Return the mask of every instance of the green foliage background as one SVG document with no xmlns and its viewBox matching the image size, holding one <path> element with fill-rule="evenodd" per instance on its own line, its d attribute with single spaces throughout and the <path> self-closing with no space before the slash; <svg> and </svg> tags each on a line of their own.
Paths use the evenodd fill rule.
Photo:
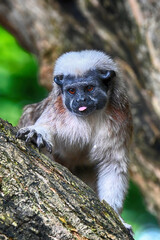
<svg viewBox="0 0 160 240">
<path fill-rule="evenodd" d="M 15 126 L 18 122 L 21 115 L 23 106 L 27 104 L 37 102 L 47 96 L 47 91 L 43 88 L 39 86 L 38 81 L 38 62 L 34 56 L 24 51 L 18 44 L 12 35 L 10 35 L 7 31 L 0 27 L 0 117 L 7 120 Z M 129 193 L 127 196 L 123 213 L 122 215 L 126 222 L 132 225 L 135 235 L 135 240 L 160 240 L 160 230 L 157 222 L 155 218 L 148 212 L 147 212 L 143 198 L 138 188 L 132 183 L 130 185 Z"/>
<path fill-rule="evenodd" d="M 37 77 L 38 71 L 38 65 L 37 61 L 34 56 L 26 52 L 22 49 L 20 47 L 17 43 L 15 39 L 6 31 L 0 27 L 0 117 L 11 122 L 14 125 L 16 125 L 20 116 L 22 112 L 22 107 L 27 104 L 39 101 L 47 95 L 47 91 L 43 88 L 38 85 Z"/>
</svg>

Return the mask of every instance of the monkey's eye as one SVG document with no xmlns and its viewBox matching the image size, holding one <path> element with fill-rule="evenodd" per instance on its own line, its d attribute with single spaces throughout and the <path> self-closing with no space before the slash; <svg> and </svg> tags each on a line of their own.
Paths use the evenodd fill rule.
<svg viewBox="0 0 160 240">
<path fill-rule="evenodd" d="M 73 88 L 71 88 L 67 90 L 69 93 L 73 95 L 74 93 L 75 95 L 76 90 Z"/>
<path fill-rule="evenodd" d="M 90 85 L 86 87 L 86 89 L 89 93 L 90 92 L 94 90 L 94 86 Z"/>
</svg>

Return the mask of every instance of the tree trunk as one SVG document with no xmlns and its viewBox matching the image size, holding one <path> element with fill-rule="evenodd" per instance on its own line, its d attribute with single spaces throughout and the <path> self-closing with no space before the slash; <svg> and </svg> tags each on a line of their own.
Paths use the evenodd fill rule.
<svg viewBox="0 0 160 240">
<path fill-rule="evenodd" d="M 121 223 L 113 209 L 105 202 L 100 202 L 91 189 L 80 180 L 70 173 L 68 169 L 51 160 L 39 152 L 32 144 L 26 145 L 24 141 L 16 139 L 15 136 L 17 129 L 0 119 L 0 157 L 1 161 L 0 176 L 0 239 L 19 239 L 24 240 L 28 239 L 33 240 L 40 239 L 44 240 L 55 239 L 66 240 L 81 239 L 112 239 L 116 240 L 121 239 L 133 239 Z"/>
<path fill-rule="evenodd" d="M 60 0 L 50 0 L 46 1 L 40 0 L 29 0 L 27 1 L 15 0 L 0 1 L 0 23 L 13 33 L 23 47 L 37 56 L 40 66 L 40 83 L 50 89 L 52 81 L 52 70 L 55 59 L 63 52 L 72 50 L 89 49 L 98 49 L 103 50 L 112 56 L 117 56 L 116 60 L 122 70 L 122 75 L 127 82 L 133 115 L 135 132 L 134 142 L 132 150 L 131 177 L 140 187 L 144 195 L 150 210 L 160 219 L 160 163 L 159 159 L 160 151 L 160 85 L 160 60 L 159 35 L 160 23 L 159 19 L 160 5 L 160 1 L 126 0 L 113 1 L 101 0 L 73 0 L 68 1 Z"/>
</svg>

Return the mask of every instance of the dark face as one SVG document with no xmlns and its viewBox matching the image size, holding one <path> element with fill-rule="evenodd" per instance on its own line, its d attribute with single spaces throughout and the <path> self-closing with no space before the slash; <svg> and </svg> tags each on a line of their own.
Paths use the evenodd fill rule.
<svg viewBox="0 0 160 240">
<path fill-rule="evenodd" d="M 69 75 L 67 76 L 63 75 L 55 76 L 54 80 L 61 88 L 63 97 L 63 101 L 68 110 L 73 113 L 79 116 L 84 116 L 88 115 L 92 113 L 96 110 L 99 110 L 105 107 L 107 103 L 108 97 L 108 92 L 110 87 L 111 79 L 115 77 L 115 72 L 113 71 L 106 71 L 95 70 L 87 72 L 84 76 L 82 76 L 77 77 Z"/>
</svg>

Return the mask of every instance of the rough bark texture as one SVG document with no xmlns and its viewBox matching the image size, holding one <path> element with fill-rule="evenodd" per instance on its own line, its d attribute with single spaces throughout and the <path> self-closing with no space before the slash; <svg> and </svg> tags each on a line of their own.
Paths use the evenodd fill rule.
<svg viewBox="0 0 160 240">
<path fill-rule="evenodd" d="M 69 50 L 94 49 L 92 48 L 103 50 L 115 57 L 119 65 L 122 70 L 122 74 L 128 84 L 128 88 L 131 101 L 135 130 L 135 139 L 133 149 L 131 169 L 131 177 L 140 187 L 145 197 L 149 209 L 160 219 L 160 163 L 159 159 L 160 151 L 160 126 L 159 122 L 160 114 L 160 50 L 159 46 L 160 42 L 159 38 L 160 30 L 160 1 L 152 0 L 121 0 L 117 1 L 97 0 L 77 0 L 63 1 L 49 0 L 45 1 L 41 0 L 29 0 L 27 1 L 15 0 L 0 1 L 0 23 L 13 33 L 22 46 L 37 56 L 40 64 L 40 83 L 50 89 L 52 80 L 52 70 L 55 59 L 62 53 Z"/>
<path fill-rule="evenodd" d="M 0 157 L 1 161 L 0 174 L 0 239 L 7 239 L 36 240 L 43 239 L 41 240 L 58 239 L 62 240 L 85 239 L 93 239 L 97 240 L 104 239 L 121 239 L 125 240 L 129 239 L 133 239 L 129 234 L 120 221 L 117 215 L 111 207 L 106 203 L 101 203 L 91 189 L 81 181 L 69 172 L 69 170 L 58 164 L 52 161 L 45 156 L 39 153 L 37 149 L 29 144 L 28 146 L 22 141 L 15 138 L 17 129 L 0 119 Z"/>
</svg>

